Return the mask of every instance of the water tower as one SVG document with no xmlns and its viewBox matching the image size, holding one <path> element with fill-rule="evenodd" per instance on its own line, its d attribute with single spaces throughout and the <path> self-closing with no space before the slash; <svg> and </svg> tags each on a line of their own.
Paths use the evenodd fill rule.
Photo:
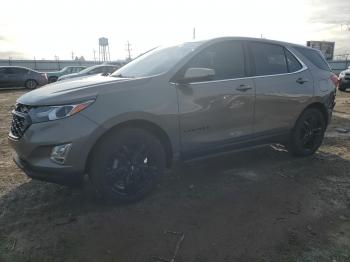
<svg viewBox="0 0 350 262">
<path fill-rule="evenodd" d="M 109 46 L 108 39 L 104 37 L 100 37 L 102 38 L 99 38 L 99 62 L 103 62 L 110 61 L 110 57 Z"/>
</svg>

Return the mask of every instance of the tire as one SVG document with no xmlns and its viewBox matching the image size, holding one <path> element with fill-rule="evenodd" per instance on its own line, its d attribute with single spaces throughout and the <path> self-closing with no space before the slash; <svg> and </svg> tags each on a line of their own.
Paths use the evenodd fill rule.
<svg viewBox="0 0 350 262">
<path fill-rule="evenodd" d="M 25 83 L 25 87 L 28 89 L 33 89 L 37 88 L 38 84 L 35 80 L 31 79 L 27 80 Z"/>
<path fill-rule="evenodd" d="M 346 88 L 342 87 L 338 87 L 338 90 L 344 92 L 346 91 Z"/>
<path fill-rule="evenodd" d="M 287 147 L 290 153 L 295 156 L 308 156 L 313 154 L 322 144 L 326 127 L 326 121 L 321 111 L 317 109 L 313 108 L 309 108 L 303 112 L 297 121 L 291 133 L 289 143 Z"/>
<path fill-rule="evenodd" d="M 160 141 L 152 134 L 140 128 L 124 128 L 112 134 L 108 135 L 99 143 L 94 151 L 88 172 L 96 191 L 105 199 L 113 202 L 122 203 L 132 202 L 141 199 L 153 190 L 157 183 L 159 177 L 164 173 L 166 162 L 165 151 Z"/>
<path fill-rule="evenodd" d="M 56 82 L 58 79 L 58 77 L 50 77 L 48 82 L 51 83 Z"/>
</svg>

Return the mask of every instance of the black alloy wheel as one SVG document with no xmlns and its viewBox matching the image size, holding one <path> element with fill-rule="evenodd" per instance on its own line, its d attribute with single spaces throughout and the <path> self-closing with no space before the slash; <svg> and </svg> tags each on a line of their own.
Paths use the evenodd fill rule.
<svg viewBox="0 0 350 262">
<path fill-rule="evenodd" d="M 305 111 L 300 117 L 297 122 L 291 134 L 291 137 L 288 148 L 290 152 L 294 155 L 299 156 L 307 156 L 313 154 L 321 145 L 323 140 L 326 127 L 326 122 L 324 117 L 321 111 L 315 108 L 310 108 Z"/>
<path fill-rule="evenodd" d="M 105 139 L 101 143 L 97 148 L 90 171 L 90 175 L 97 190 L 106 198 L 118 202 L 128 202 L 140 199 L 152 190 L 156 184 L 159 177 L 164 171 L 165 165 L 165 155 L 163 147 L 159 140 L 152 134 L 144 130 L 136 128 L 127 128 L 120 131 L 116 134 Z"/>
</svg>

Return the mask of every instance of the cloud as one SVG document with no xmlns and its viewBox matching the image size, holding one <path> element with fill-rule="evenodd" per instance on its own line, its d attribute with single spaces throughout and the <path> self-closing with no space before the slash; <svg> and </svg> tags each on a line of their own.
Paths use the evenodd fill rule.
<svg viewBox="0 0 350 262">
<path fill-rule="evenodd" d="M 13 59 L 23 59 L 27 56 L 24 53 L 16 51 L 12 51 L 11 50 L 7 51 L 0 51 L 0 59 L 9 59 L 10 56 Z"/>
<path fill-rule="evenodd" d="M 312 13 L 309 20 L 310 22 L 330 24 L 350 24 L 350 19 L 349 15 L 350 11 L 350 1 L 344 0 L 310 0 L 309 3 L 312 9 Z"/>
</svg>

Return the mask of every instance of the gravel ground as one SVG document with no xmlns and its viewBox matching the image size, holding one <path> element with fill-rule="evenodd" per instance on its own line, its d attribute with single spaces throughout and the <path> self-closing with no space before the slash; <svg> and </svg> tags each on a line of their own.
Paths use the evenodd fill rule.
<svg viewBox="0 0 350 262">
<path fill-rule="evenodd" d="M 84 188 L 76 189 L 30 180 L 13 164 L 7 138 L 11 107 L 17 98 L 26 91 L 20 90 L 0 91 L 0 261 L 157 261 L 154 257 L 170 258 L 181 236 L 164 232 L 171 231 L 182 232 L 184 236 L 175 262 L 252 261 L 350 261 L 350 133 L 341 133 L 350 128 L 350 93 L 338 93 L 336 109 L 323 145 L 315 155 L 307 158 L 293 158 L 281 147 L 273 146 L 184 165 L 168 172 L 155 192 L 143 201 L 134 204 L 121 206 L 110 206 L 95 198 L 88 181 Z"/>
</svg>

